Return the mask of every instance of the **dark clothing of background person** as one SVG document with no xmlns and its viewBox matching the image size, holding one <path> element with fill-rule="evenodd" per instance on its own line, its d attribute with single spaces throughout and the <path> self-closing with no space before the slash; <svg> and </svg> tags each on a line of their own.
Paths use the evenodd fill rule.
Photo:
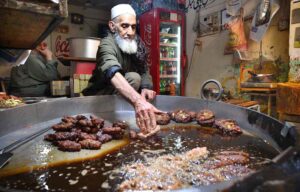
<svg viewBox="0 0 300 192">
<path fill-rule="evenodd" d="M 109 33 L 106 37 L 102 39 L 99 47 L 97 53 L 97 59 L 96 69 L 94 70 L 88 86 L 83 92 L 84 95 L 99 95 L 116 94 L 117 92 L 110 82 L 110 77 L 112 77 L 114 73 L 119 72 L 124 75 L 125 78 L 128 82 L 134 89 L 138 91 L 145 88 L 148 89 L 152 89 L 153 85 L 151 76 L 146 61 L 147 53 L 144 44 L 141 39 L 137 35 L 137 42 L 138 48 L 136 54 L 128 54 L 123 52 L 116 43 L 112 33 Z"/>
<path fill-rule="evenodd" d="M 17 66 L 13 67 L 11 71 L 10 94 L 17 96 L 25 97 L 36 96 L 34 97 L 43 96 L 50 96 L 50 81 L 59 79 L 59 74 L 57 70 L 57 65 L 58 65 L 57 61 L 53 60 L 47 60 L 41 55 L 37 52 L 33 50 L 30 55 L 26 61 L 24 65 Z"/>
</svg>

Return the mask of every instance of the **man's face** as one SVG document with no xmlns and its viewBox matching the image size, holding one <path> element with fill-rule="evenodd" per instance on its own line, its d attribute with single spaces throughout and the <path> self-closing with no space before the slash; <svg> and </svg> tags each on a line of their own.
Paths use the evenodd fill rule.
<svg viewBox="0 0 300 192">
<path fill-rule="evenodd" d="M 121 38 L 126 39 L 134 40 L 136 33 L 136 18 L 134 15 L 128 14 L 123 14 L 125 15 L 120 15 L 117 19 L 116 17 L 116 21 L 114 21 L 115 25 L 115 31 L 119 34 Z"/>
<path fill-rule="evenodd" d="M 114 20 L 109 22 L 109 24 L 111 31 L 115 33 L 114 36 L 116 42 L 120 49 L 124 52 L 130 54 L 135 54 L 137 51 L 136 32 L 136 17 L 130 14 L 124 14 L 119 16 L 115 19 Z"/>
</svg>

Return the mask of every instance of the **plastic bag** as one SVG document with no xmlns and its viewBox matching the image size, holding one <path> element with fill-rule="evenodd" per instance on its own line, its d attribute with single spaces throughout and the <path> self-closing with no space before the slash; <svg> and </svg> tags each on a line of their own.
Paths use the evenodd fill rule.
<svg viewBox="0 0 300 192">
<path fill-rule="evenodd" d="M 244 24 L 243 17 L 241 16 L 239 16 L 230 21 L 227 25 L 226 28 L 228 28 L 230 32 L 229 35 L 229 40 L 225 49 L 225 54 L 229 54 L 234 52 L 235 50 L 242 51 L 246 51 L 247 49 L 247 42 L 244 29 Z"/>
<path fill-rule="evenodd" d="M 274 15 L 276 14 L 280 7 L 278 1 L 279 0 L 265 0 L 261 2 L 260 7 L 259 5 L 252 21 L 252 26 L 250 32 L 250 39 L 255 40 L 253 41 L 259 42 L 261 41 L 269 26 Z M 270 9 L 267 8 L 270 6 Z M 271 11 L 270 12 L 270 13 L 267 12 Z M 270 14 L 269 16 L 267 15 Z"/>
<path fill-rule="evenodd" d="M 226 6 L 227 14 L 232 15 L 230 16 L 235 16 L 240 13 L 239 12 L 239 11 L 241 7 L 242 2 L 240 1 L 242 0 L 226 0 Z"/>
<path fill-rule="evenodd" d="M 255 26 L 258 26 L 268 23 L 270 19 L 271 9 L 270 0 L 262 0 L 256 11 L 256 15 Z"/>
</svg>

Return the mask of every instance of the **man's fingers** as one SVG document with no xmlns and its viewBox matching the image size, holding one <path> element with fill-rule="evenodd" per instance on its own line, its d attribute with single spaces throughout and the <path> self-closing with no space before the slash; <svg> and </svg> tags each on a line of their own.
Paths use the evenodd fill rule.
<svg viewBox="0 0 300 192">
<path fill-rule="evenodd" d="M 162 112 L 146 101 L 144 100 L 140 100 L 142 101 L 135 106 L 136 114 L 136 121 L 137 125 L 141 130 L 144 134 L 151 132 L 156 129 L 156 119 L 155 112 Z M 146 91 L 149 92 L 153 92 L 151 91 Z"/>
<path fill-rule="evenodd" d="M 156 118 L 154 112 L 151 112 L 149 118 L 150 116 L 150 121 L 151 127 L 153 130 L 156 126 Z"/>
<path fill-rule="evenodd" d="M 155 134 L 160 131 L 160 127 L 158 124 L 155 128 L 155 129 L 148 133 L 147 134 L 143 133 L 142 132 L 138 133 L 138 137 L 141 139 L 146 139 L 146 138 L 151 136 Z"/>
<path fill-rule="evenodd" d="M 141 93 L 142 97 L 148 100 L 153 100 L 155 98 L 156 94 L 156 92 L 152 90 L 144 89 L 143 88 Z"/>
<path fill-rule="evenodd" d="M 148 113 L 150 113 L 150 111 L 148 110 L 146 111 L 144 111 L 143 116 L 143 120 L 145 125 L 148 132 L 150 132 L 150 131 L 152 128 L 150 122 L 151 119 Z"/>
<path fill-rule="evenodd" d="M 153 106 L 153 109 L 154 113 L 168 113 L 163 111 L 162 111 Z"/>
<path fill-rule="evenodd" d="M 142 132 L 147 132 L 147 128 L 145 124 L 144 118 L 141 113 L 137 113 L 136 116 L 136 122 L 137 126 L 141 129 Z"/>
<path fill-rule="evenodd" d="M 155 92 L 153 91 L 148 91 L 148 98 L 149 100 L 153 100 L 155 96 Z"/>
</svg>

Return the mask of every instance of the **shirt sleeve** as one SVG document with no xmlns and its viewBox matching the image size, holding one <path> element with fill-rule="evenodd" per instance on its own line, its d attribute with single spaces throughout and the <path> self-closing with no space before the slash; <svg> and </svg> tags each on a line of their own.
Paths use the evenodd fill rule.
<svg viewBox="0 0 300 192">
<path fill-rule="evenodd" d="M 45 63 L 41 60 L 38 58 L 33 56 L 29 56 L 28 60 L 26 62 L 28 75 L 32 78 L 38 81 L 45 82 L 46 82 L 58 79 L 59 77 L 59 75 L 57 69 L 57 65 L 58 65 L 57 61 L 53 60 L 48 61 Z"/>
<path fill-rule="evenodd" d="M 101 45 L 99 48 L 97 52 L 97 66 L 99 70 L 105 73 L 106 71 L 107 70 L 113 66 L 117 66 L 121 69 L 121 65 L 118 61 L 117 56 L 117 52 L 115 47 L 114 44 L 107 39 L 103 39 L 102 43 L 101 41 Z"/>
</svg>

